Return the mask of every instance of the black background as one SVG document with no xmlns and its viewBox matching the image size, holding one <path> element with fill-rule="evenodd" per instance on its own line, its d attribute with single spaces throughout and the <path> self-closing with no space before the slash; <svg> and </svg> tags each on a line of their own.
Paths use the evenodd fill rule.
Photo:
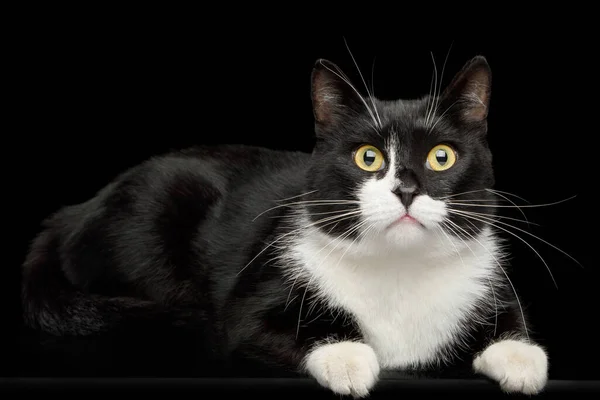
<svg viewBox="0 0 600 400">
<path fill-rule="evenodd" d="M 597 173 L 597 112 L 592 91 L 597 67 L 588 59 L 592 42 L 588 32 L 553 33 L 550 27 L 496 40 L 490 35 L 455 39 L 448 33 L 425 39 L 423 33 L 404 30 L 323 33 L 311 28 L 295 30 L 267 29 L 259 23 L 251 28 L 234 25 L 210 27 L 184 16 L 122 19 L 85 17 L 52 21 L 35 30 L 17 63 L 24 77 L 16 80 L 20 88 L 15 104 L 25 113 L 20 117 L 11 144 L 6 145 L 5 158 L 17 157 L 8 172 L 14 212 L 6 217 L 18 217 L 11 238 L 12 269 L 15 282 L 28 245 L 43 218 L 61 206 L 84 201 L 123 170 L 157 153 L 198 144 L 237 143 L 310 151 L 313 141 L 313 121 L 310 98 L 310 72 L 316 59 L 322 57 L 337 63 L 362 88 L 345 43 L 345 38 L 364 76 L 369 82 L 374 59 L 374 93 L 381 98 L 412 98 L 428 93 L 433 70 L 432 51 L 440 71 L 452 43 L 443 79 L 444 85 L 468 59 L 478 54 L 486 56 L 493 71 L 492 99 L 489 120 L 489 142 L 495 157 L 496 188 L 522 196 L 533 204 L 550 203 L 577 195 L 575 199 L 554 206 L 524 209 L 529 220 L 543 226 L 516 225 L 548 241 L 578 259 L 583 268 L 554 249 L 524 233 L 512 230 L 530 243 L 548 263 L 558 285 L 556 289 L 543 263 L 526 244 L 510 236 L 513 250 L 513 280 L 522 301 L 530 312 L 537 339 L 549 349 L 552 377 L 566 379 L 599 379 L 600 371 L 597 365 L 598 265 L 595 254 L 598 220 L 596 189 Z M 504 216 L 523 217 L 512 209 L 503 209 Z"/>
</svg>

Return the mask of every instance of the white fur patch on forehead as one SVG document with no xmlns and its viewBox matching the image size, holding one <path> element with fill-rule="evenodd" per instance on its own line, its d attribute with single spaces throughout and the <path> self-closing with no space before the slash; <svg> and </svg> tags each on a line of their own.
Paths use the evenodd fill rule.
<svg viewBox="0 0 600 400">
<path fill-rule="evenodd" d="M 386 151 L 388 155 L 388 160 L 385 161 L 388 163 L 388 169 L 385 175 L 382 179 L 384 181 L 389 185 L 390 190 L 394 189 L 399 183 L 398 179 L 396 177 L 397 161 L 398 153 L 397 155 L 398 143 L 397 135 L 393 131 L 385 143 Z"/>
</svg>

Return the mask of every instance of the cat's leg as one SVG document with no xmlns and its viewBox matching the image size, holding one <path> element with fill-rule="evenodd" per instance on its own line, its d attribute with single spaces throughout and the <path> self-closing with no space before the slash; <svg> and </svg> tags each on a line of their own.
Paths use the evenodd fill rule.
<svg viewBox="0 0 600 400">
<path fill-rule="evenodd" d="M 474 357 L 472 366 L 474 371 L 498 382 L 502 390 L 508 393 L 520 393 L 528 395 L 539 394 L 544 388 L 548 379 L 548 356 L 546 350 L 541 346 L 528 338 L 527 334 L 522 324 L 522 313 L 516 308 L 498 318 L 496 329 L 496 334 L 490 342 Z"/>
<path fill-rule="evenodd" d="M 499 383 L 503 391 L 511 393 L 521 393 L 529 395 L 537 394 L 543 390 L 547 382 L 548 358 L 544 349 L 536 343 L 520 339 L 501 339 L 492 343 L 482 352 L 474 358 L 473 365 L 475 372 L 482 374 Z"/>
<path fill-rule="evenodd" d="M 371 347 L 358 341 L 342 341 L 332 342 L 326 341 L 313 347 L 304 358 L 303 366 L 306 372 L 313 377 L 323 386 L 340 395 L 351 395 L 357 398 L 367 396 L 378 380 L 380 368 L 376 355 Z"/>
<path fill-rule="evenodd" d="M 308 375 L 313 378 L 322 386 L 340 395 L 350 395 L 357 398 L 367 396 L 377 382 L 380 369 L 376 355 L 371 347 L 361 342 L 355 335 L 343 336 L 348 339 L 337 339 L 341 336 L 329 337 L 325 334 L 319 338 L 314 338 L 308 341 L 296 338 L 294 329 L 294 334 L 263 330 L 237 350 L 237 360 L 244 359 L 240 365 L 245 374 L 256 372 L 262 367 L 264 372 L 257 372 L 265 375 L 280 374 L 284 371 L 289 371 L 296 374 Z M 249 366 L 248 362 L 260 364 Z"/>
</svg>

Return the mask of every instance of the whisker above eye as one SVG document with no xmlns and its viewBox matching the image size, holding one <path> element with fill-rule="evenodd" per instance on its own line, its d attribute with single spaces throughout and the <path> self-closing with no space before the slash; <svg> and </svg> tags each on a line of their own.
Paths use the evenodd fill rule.
<svg viewBox="0 0 600 400">
<path fill-rule="evenodd" d="M 431 125 L 431 119 L 433 116 L 435 101 L 435 99 L 437 91 L 438 75 L 437 71 L 437 67 L 433 53 L 430 52 L 433 63 L 434 73 L 433 95 L 431 98 L 431 105 L 427 113 L 426 120 L 426 125 L 429 126 Z"/>
<path fill-rule="evenodd" d="M 349 45 L 344 37 L 344 41 L 349 54 L 352 59 L 355 66 L 364 85 L 370 100 L 374 114 L 376 118 L 376 122 L 378 123 L 378 129 L 382 129 L 383 125 L 381 119 L 374 101 L 373 93 L 370 91 L 356 60 L 354 56 L 350 50 Z"/>
<path fill-rule="evenodd" d="M 380 128 L 379 122 L 375 116 L 374 112 L 354 85 L 351 83 L 349 78 L 340 70 L 335 71 L 323 63 L 322 66 L 347 84 L 357 95 L 365 107 L 369 114 L 374 124 L 373 126 L 372 126 L 377 135 L 381 136 Z"/>
<path fill-rule="evenodd" d="M 441 75 L 439 80 L 439 84 L 437 88 L 434 92 L 433 99 L 435 99 L 435 106 L 431 108 L 433 111 L 430 118 L 428 118 L 427 126 L 429 127 L 428 132 L 431 132 L 440 121 L 443 117 L 456 102 L 454 102 L 440 115 L 432 126 L 433 118 L 435 118 L 437 113 L 439 109 L 441 98 L 441 92 L 444 74 L 445 69 L 448 58 L 453 45 L 453 41 L 449 48 L 444 61 L 442 68 Z M 436 81 L 437 79 L 437 68 L 435 69 L 436 75 Z M 431 53 L 432 58 L 433 60 L 433 53 Z M 434 64 L 435 66 L 435 59 Z"/>
</svg>

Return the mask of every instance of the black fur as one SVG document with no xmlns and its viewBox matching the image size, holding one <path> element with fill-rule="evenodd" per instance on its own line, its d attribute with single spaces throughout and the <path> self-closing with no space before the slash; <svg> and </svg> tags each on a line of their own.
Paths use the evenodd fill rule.
<svg viewBox="0 0 600 400">
<path fill-rule="evenodd" d="M 480 56 L 468 64 L 440 98 L 439 110 L 449 110 L 430 133 L 422 122 L 432 98 L 392 102 L 376 101 L 383 127 L 378 134 L 373 130 L 371 116 L 355 93 L 333 73 L 337 67 L 320 59 L 313 73 L 313 97 L 315 108 L 317 142 L 313 154 L 286 152 L 243 146 L 200 147 L 155 157 L 123 173 L 86 203 L 65 207 L 44 221 L 42 233 L 35 239 L 24 263 L 22 296 L 25 325 L 52 338 L 71 337 L 73 341 L 107 337 L 133 332 L 141 336 L 165 329 L 181 330 L 183 337 L 160 336 L 155 340 L 187 340 L 187 346 L 172 351 L 191 352 L 193 368 L 200 374 L 222 375 L 234 373 L 243 375 L 297 373 L 308 350 L 317 341 L 334 338 L 361 338 L 351 315 L 333 315 L 324 307 L 320 318 L 307 317 L 297 329 L 304 288 L 300 285 L 292 290 L 297 299 L 286 306 L 290 288 L 274 258 L 286 250 L 274 245 L 263 252 L 239 275 L 241 269 L 279 235 L 290 232 L 295 211 L 288 207 L 278 207 L 255 219 L 263 211 L 282 204 L 279 200 L 318 190 L 301 200 L 354 199 L 353 189 L 371 174 L 355 167 L 351 154 L 360 144 L 369 143 L 384 149 L 383 141 L 393 133 L 399 137 L 397 156 L 402 161 L 399 172 L 417 184 L 420 191 L 435 198 L 494 186 L 490 151 L 487 145 L 485 115 L 472 111 L 476 105 L 461 97 L 474 72 L 482 71 L 489 78 L 487 63 Z M 471 335 L 468 351 L 455 357 L 456 366 L 501 334 L 522 334 L 522 317 L 515 306 L 500 314 L 496 334 L 475 324 L 465 326 Z M 456 147 L 461 163 L 444 174 L 434 174 L 422 165 L 429 149 L 442 141 Z M 334 236 L 343 233 L 355 220 L 349 219 L 326 229 Z M 475 233 L 482 225 L 457 218 L 453 220 L 467 232 Z M 514 305 L 513 293 L 498 290 L 498 299 Z M 330 212 L 341 206 L 305 207 L 313 212 Z M 494 198 L 482 192 L 460 198 Z M 477 212 L 494 213 L 494 208 L 477 208 Z M 493 321 L 493 312 L 482 316 Z M 318 97 L 324 93 L 334 97 Z"/>
</svg>

